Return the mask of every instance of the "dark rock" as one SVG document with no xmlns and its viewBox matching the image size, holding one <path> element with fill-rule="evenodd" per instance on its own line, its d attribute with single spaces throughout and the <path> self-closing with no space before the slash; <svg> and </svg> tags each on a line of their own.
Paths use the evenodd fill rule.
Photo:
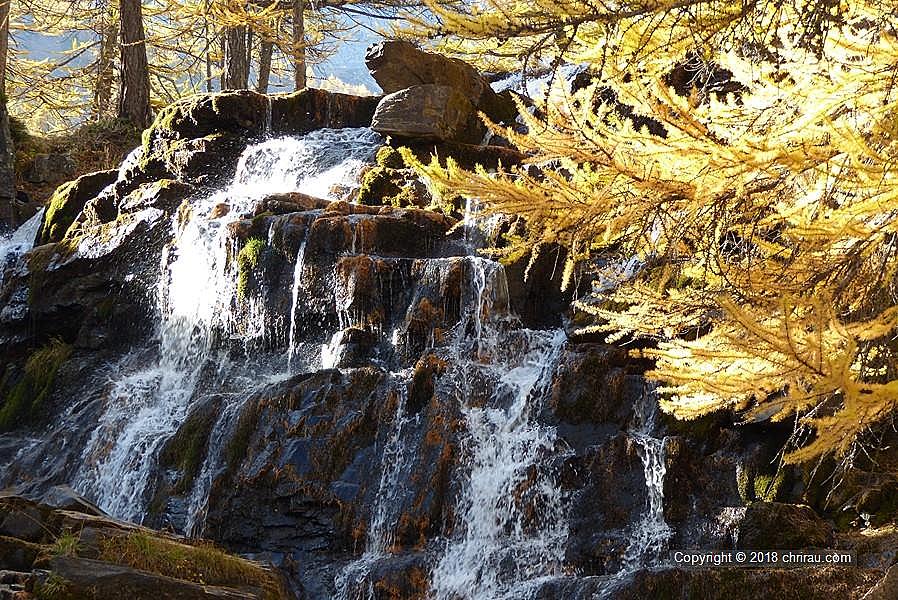
<svg viewBox="0 0 898 600">
<path fill-rule="evenodd" d="M 40 545 L 28 542 L 17 538 L 0 535 L 0 568 L 15 571 L 30 571 L 34 563 L 43 549 Z"/>
<path fill-rule="evenodd" d="M 833 540 L 833 527 L 821 518 L 808 506 L 771 502 L 755 502 L 748 507 L 739 528 L 737 547 L 744 549 L 789 549 L 794 550 L 815 547 L 825 548 L 831 547 Z"/>
<path fill-rule="evenodd" d="M 704 600 L 726 600 L 738 598 L 775 598 L 779 600 L 809 600 L 858 599 L 878 577 L 878 571 L 860 569 L 853 567 L 812 567 L 808 568 L 776 569 L 708 568 L 696 569 L 668 568 L 639 571 L 630 582 L 614 592 L 614 600 L 643 600 L 647 598 L 700 598 Z"/>
<path fill-rule="evenodd" d="M 105 188 L 115 182 L 118 174 L 117 170 L 109 170 L 84 175 L 59 187 L 50 200 L 43 218 L 43 223 L 38 238 L 38 245 L 61 241 L 88 201 L 94 198 Z"/>
<path fill-rule="evenodd" d="M 560 485 L 571 492 L 569 515 L 570 534 L 565 560 L 584 574 L 612 574 L 620 568 L 622 558 L 630 543 L 629 525 L 639 518 L 646 507 L 646 486 L 643 466 L 635 443 L 624 433 L 618 433 L 599 446 L 591 447 L 566 460 L 561 469 Z"/>
<path fill-rule="evenodd" d="M 475 68 L 460 60 L 422 51 L 409 42 L 389 40 L 371 46 L 366 53 L 366 63 L 374 78 L 385 93 L 390 94 L 410 87 L 432 84 L 450 87 L 458 92 L 495 122 L 512 122 L 517 113 L 514 104 L 506 97 L 501 97 L 492 90 L 488 80 L 478 73 Z"/>
<path fill-rule="evenodd" d="M 29 542 L 38 543 L 48 536 L 49 531 L 45 523 L 48 517 L 47 512 L 36 506 L 17 502 L 9 506 L 0 525 L 0 535 Z M 7 504 L 8 500 L 3 502 Z"/>
<path fill-rule="evenodd" d="M 285 95 L 276 95 L 271 97 L 271 133 L 280 135 L 304 133 L 321 128 L 370 127 L 373 114 L 380 98 L 375 96 L 355 96 L 311 88 L 306 88 L 301 91 Z"/>
<path fill-rule="evenodd" d="M 75 174 L 77 166 L 74 160 L 71 156 L 63 154 L 38 154 L 34 158 L 32 163 L 25 175 L 26 180 L 30 183 L 43 184 L 62 180 Z"/>
<path fill-rule="evenodd" d="M 372 129 L 380 133 L 401 138 L 428 139 L 439 141 L 452 141 L 475 144 L 481 141 L 485 132 L 485 128 L 476 115 L 476 109 L 467 96 L 458 90 L 449 86 L 433 84 L 424 84 L 404 89 L 385 96 L 379 103 L 372 120 Z"/>
<path fill-rule="evenodd" d="M 39 500 L 41 504 L 58 509 L 67 511 L 78 512 L 89 515 L 100 516 L 105 516 L 105 513 L 98 507 L 80 495 L 67 485 L 57 485 L 50 488 L 41 496 Z"/>
<path fill-rule="evenodd" d="M 642 379 L 628 374 L 628 366 L 634 362 L 630 360 L 626 350 L 608 345 L 582 344 L 566 347 L 562 355 L 553 382 L 549 403 L 553 416 L 562 421 L 574 424 L 589 423 L 615 425 L 623 430 L 632 416 L 633 399 L 644 393 Z"/>
<path fill-rule="evenodd" d="M 59 556 L 50 559 L 47 566 L 56 578 L 54 588 L 61 587 L 62 591 L 52 596 L 61 600 L 101 600 L 117 598 L 156 600 L 166 599 L 175 600 L 204 600 L 209 599 L 238 600 L 261 599 L 265 597 L 263 590 L 248 586 L 240 590 L 216 586 L 198 584 L 118 565 L 90 559 Z M 50 578 L 46 578 L 35 585 L 38 590 L 49 585 Z"/>
</svg>

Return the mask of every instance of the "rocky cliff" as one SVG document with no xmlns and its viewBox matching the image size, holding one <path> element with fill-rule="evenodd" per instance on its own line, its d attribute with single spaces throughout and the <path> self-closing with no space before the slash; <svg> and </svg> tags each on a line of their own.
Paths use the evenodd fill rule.
<svg viewBox="0 0 898 600">
<path fill-rule="evenodd" d="M 272 98 L 248 92 L 198 96 L 165 108 L 121 169 L 82 177 L 58 190 L 28 251 L 10 254 L 0 289 L 0 353 L 5 363 L 0 414 L 0 484 L 15 487 L 0 503 L 2 544 L 5 594 L 47 593 L 54 585 L 79 597 L 134 597 L 465 598 L 834 598 L 887 597 L 895 546 L 893 481 L 858 462 L 835 498 L 824 482 L 833 465 L 813 472 L 779 467 L 775 453 L 790 432 L 766 425 L 736 426 L 726 413 L 684 425 L 660 415 L 642 363 L 622 348 L 572 332 L 579 317 L 559 289 L 564 250 L 553 247 L 503 266 L 475 252 L 527 226 L 512 216 L 483 223 L 452 194 L 436 194 L 409 172 L 391 146 L 493 165 L 522 159 L 511 148 L 483 145 L 478 111 L 513 124 L 514 105 L 471 68 L 398 43 L 373 49 L 368 60 L 388 96 L 361 98 L 312 90 Z M 668 563 L 671 548 L 756 549 L 840 547 L 857 551 L 860 567 L 683 570 Z M 143 555 L 175 553 L 194 566 L 200 537 L 251 561 L 215 554 L 231 570 L 181 573 Z M 65 483 L 85 497 L 75 508 L 54 506 L 43 494 Z"/>
</svg>

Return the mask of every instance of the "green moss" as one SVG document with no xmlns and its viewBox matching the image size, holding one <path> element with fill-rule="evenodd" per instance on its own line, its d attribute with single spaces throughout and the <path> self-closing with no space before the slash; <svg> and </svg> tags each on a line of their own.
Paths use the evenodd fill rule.
<svg viewBox="0 0 898 600">
<path fill-rule="evenodd" d="M 288 597 L 279 579 L 259 564 L 231 555 L 209 544 L 189 545 L 153 536 L 143 532 L 133 532 L 127 535 L 105 538 L 100 545 L 100 560 L 123 565 L 164 576 L 205 585 L 236 586 L 250 585 L 264 590 L 266 598 L 279 598 Z"/>
<path fill-rule="evenodd" d="M 46 580 L 35 585 L 34 594 L 38 600 L 60 600 L 68 597 L 68 582 L 56 573 L 50 573 Z"/>
<path fill-rule="evenodd" d="M 76 211 L 71 202 L 72 195 L 76 190 L 76 181 L 70 181 L 58 187 L 49 201 L 43 219 L 41 239 L 48 241 L 56 241 L 61 240 L 80 212 L 80 206 Z"/>
<path fill-rule="evenodd" d="M 773 502 L 781 499 L 786 477 L 786 470 L 781 468 L 772 473 L 759 472 L 749 465 L 745 465 L 738 473 L 737 482 L 737 487 L 740 497 L 744 504 L 749 504 L 756 501 L 765 502 Z"/>
<path fill-rule="evenodd" d="M 80 552 L 81 548 L 80 536 L 75 535 L 72 531 L 65 531 L 59 535 L 49 549 L 50 554 L 54 556 L 75 556 Z"/>
<path fill-rule="evenodd" d="M 398 178 L 395 170 L 380 166 L 376 166 L 368 170 L 363 176 L 356 201 L 360 204 L 369 205 L 373 205 L 390 204 L 392 197 L 400 193 L 402 189 L 397 180 Z"/>
<path fill-rule="evenodd" d="M 0 409 L 0 431 L 7 431 L 36 419 L 41 413 L 42 405 L 52 389 L 58 370 L 71 354 L 71 346 L 55 338 L 46 346 L 33 353 L 25 364 L 23 375 L 5 396 L 3 405 Z"/>
<path fill-rule="evenodd" d="M 383 146 L 377 151 L 376 158 L 376 162 L 379 166 L 394 169 L 399 169 L 405 167 L 405 162 L 402 156 L 398 150 L 389 146 Z"/>
<path fill-rule="evenodd" d="M 182 494 L 192 489 L 192 485 L 202 466 L 206 451 L 209 435 L 215 421 L 215 412 L 211 410 L 202 410 L 190 416 L 166 445 L 160 455 L 161 464 L 178 468 L 182 473 L 174 488 L 175 493 Z"/>
<path fill-rule="evenodd" d="M 260 264 L 262 253 L 267 246 L 266 241 L 260 238 L 251 238 L 240 251 L 237 257 L 238 276 L 237 289 L 238 298 L 245 299 L 248 294 L 251 274 L 258 269 Z"/>
</svg>

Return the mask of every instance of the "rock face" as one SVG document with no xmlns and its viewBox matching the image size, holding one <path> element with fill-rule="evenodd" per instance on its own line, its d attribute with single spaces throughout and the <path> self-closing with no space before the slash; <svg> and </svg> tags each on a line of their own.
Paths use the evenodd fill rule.
<svg viewBox="0 0 898 600">
<path fill-rule="evenodd" d="M 113 598 L 149 599 L 153 598 L 188 599 L 222 598 L 231 599 L 293 599 L 285 583 L 278 574 L 256 563 L 234 557 L 207 545 L 194 545 L 182 539 L 161 534 L 110 518 L 98 511 L 88 501 L 65 489 L 55 489 L 46 498 L 60 502 L 61 508 L 7 493 L 0 495 L 0 595 L 19 599 L 48 598 L 71 600 L 97 600 Z"/>
<path fill-rule="evenodd" d="M 370 47 L 366 55 L 366 63 L 375 79 L 387 95 L 379 104 L 372 127 L 378 132 L 404 139 L 428 139 L 478 144 L 486 130 L 476 113 L 481 111 L 494 122 L 512 123 L 518 113 L 512 98 L 495 93 L 487 80 L 472 67 L 463 61 L 420 50 L 410 43 L 403 41 L 384 41 Z"/>
<path fill-rule="evenodd" d="M 873 587 L 895 560 L 893 534 L 846 537 L 821 518 L 812 478 L 770 466 L 789 430 L 735 425 L 730 414 L 680 424 L 658 414 L 645 363 L 623 348 L 583 336 L 567 336 L 561 326 L 574 292 L 558 292 L 564 249 L 549 245 L 504 267 L 473 249 L 525 231 L 526 223 L 511 215 L 482 227 L 463 218 L 455 199 L 427 211 L 427 189 L 368 125 L 420 100 L 418 119 L 432 105 L 429 121 L 399 123 L 413 149 L 488 163 L 522 156 L 463 143 L 474 107 L 484 111 L 492 92 L 473 69 L 400 45 L 380 48 L 406 56 L 377 64 L 388 98 L 359 98 L 313 90 L 269 98 L 248 91 L 199 96 L 165 108 L 121 170 L 79 179 L 47 218 L 44 243 L 13 259 L 0 288 L 1 423 L 14 406 L 32 410 L 27 426 L 0 434 L 0 485 L 16 485 L 16 494 L 0 495 L 0 571 L 1 592 L 63 597 L 280 598 L 556 598 L 653 598 L 858 597 Z M 753 549 L 822 546 L 856 549 L 862 568 L 778 571 L 686 570 L 663 566 L 669 549 L 737 547 Z M 175 535 L 154 533 L 149 527 L 207 537 L 231 551 L 275 565 L 277 572 Z M 859 498 L 858 507 L 889 507 L 888 494 Z M 468 105 L 454 117 L 449 100 Z M 877 584 L 888 591 L 893 575 Z"/>
</svg>

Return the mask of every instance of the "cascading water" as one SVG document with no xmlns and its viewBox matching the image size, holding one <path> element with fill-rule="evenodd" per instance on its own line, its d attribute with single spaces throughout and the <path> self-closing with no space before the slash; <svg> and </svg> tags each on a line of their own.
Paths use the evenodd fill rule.
<svg viewBox="0 0 898 600">
<path fill-rule="evenodd" d="M 534 418 L 551 377 L 565 337 L 562 331 L 534 331 L 509 327 L 499 308 L 508 292 L 503 269 L 494 262 L 470 258 L 472 299 L 467 320 L 471 336 L 458 342 L 455 374 L 457 389 L 468 431 L 466 446 L 469 470 L 456 513 L 459 519 L 455 533 L 447 542 L 431 573 L 431 593 L 435 599 L 482 598 L 522 598 L 539 585 L 542 579 L 558 574 L 563 559 L 567 530 L 562 494 L 550 473 L 540 466 L 555 452 L 556 434 L 554 428 L 538 424 Z M 475 388 L 468 379 L 485 377 L 494 391 L 485 404 L 470 391 Z"/>
<path fill-rule="evenodd" d="M 624 555 L 622 572 L 630 572 L 654 561 L 658 561 L 671 534 L 671 530 L 665 521 L 663 510 L 663 487 L 666 470 L 663 438 L 657 438 L 652 435 L 656 427 L 657 401 L 654 393 L 650 390 L 643 394 L 635 405 L 634 426 L 631 431 L 631 435 L 643 464 L 647 491 L 647 504 L 641 519 L 635 524 L 631 532 L 631 542 Z"/>
<path fill-rule="evenodd" d="M 34 244 L 43 219 L 44 209 L 42 208 L 13 232 L 6 236 L 0 239 L 0 285 L 2 285 L 5 270 L 24 253 L 32 248 Z"/>
<path fill-rule="evenodd" d="M 265 318 L 260 310 L 236 311 L 237 276 L 231 267 L 234 251 L 228 233 L 228 224 L 251 213 L 258 201 L 272 193 L 298 191 L 321 197 L 333 197 L 333 189 L 356 184 L 361 167 L 370 160 L 381 139 L 368 129 L 322 130 L 297 138 L 272 139 L 247 148 L 240 159 L 234 181 L 226 189 L 191 203 L 186 220 L 182 211 L 173 221 L 175 239 L 162 255 L 162 275 L 157 289 L 160 314 L 158 360 L 148 367 L 133 369 L 111 384 L 106 410 L 83 453 L 83 466 L 75 480 L 75 487 L 116 517 L 139 521 L 144 517 L 147 489 L 159 450 L 188 415 L 200 388 L 214 386 L 217 391 L 247 397 L 246 383 L 240 376 L 229 379 L 227 340 L 263 335 L 265 323 L 240 323 L 238 317 Z M 196 483 L 202 489 L 192 498 L 188 525 L 195 530 L 197 516 L 201 514 L 210 473 Z M 213 438 L 221 433 L 227 419 L 219 419 Z"/>
</svg>

